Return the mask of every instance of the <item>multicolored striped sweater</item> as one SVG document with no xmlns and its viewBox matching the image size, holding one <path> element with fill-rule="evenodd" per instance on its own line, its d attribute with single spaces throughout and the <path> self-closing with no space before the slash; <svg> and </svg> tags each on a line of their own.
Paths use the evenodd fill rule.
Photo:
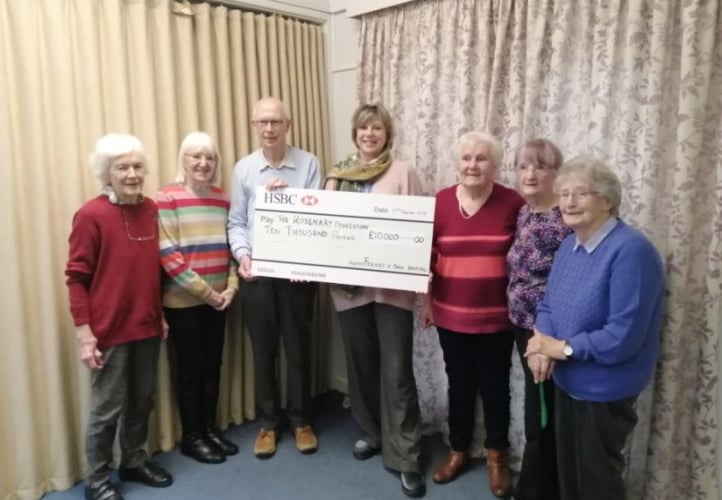
<svg viewBox="0 0 722 500">
<path fill-rule="evenodd" d="M 491 195 L 480 209 L 469 218 L 462 217 L 456 195 L 456 185 L 443 189 L 437 193 L 432 250 L 432 266 L 431 301 L 435 325 L 459 333 L 479 334 L 500 332 L 510 328 L 506 291 L 508 280 L 505 258 L 513 239 L 519 210 L 524 203 L 524 199 L 515 191 L 495 183 Z"/>
<path fill-rule="evenodd" d="M 235 262 L 231 257 L 226 230 L 229 207 L 228 195 L 220 188 L 213 186 L 206 195 L 198 195 L 181 184 L 172 184 L 162 187 L 157 197 L 161 260 L 162 266 L 167 275 L 163 287 L 163 306 L 171 308 L 181 308 L 201 305 L 212 291 L 222 292 L 228 287 L 238 288 L 238 279 Z"/>
</svg>

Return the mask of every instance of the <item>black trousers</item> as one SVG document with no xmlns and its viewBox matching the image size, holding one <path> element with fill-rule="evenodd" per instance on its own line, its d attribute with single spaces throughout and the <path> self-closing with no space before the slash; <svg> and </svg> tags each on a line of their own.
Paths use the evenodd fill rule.
<svg viewBox="0 0 722 500">
<path fill-rule="evenodd" d="M 622 453 L 626 441 L 637 421 L 637 417 L 634 407 L 636 397 L 604 403 L 584 401 L 573 398 L 558 387 L 556 391 L 556 439 L 560 486 L 560 499 L 565 500 L 624 500 L 626 496 L 623 478 L 624 460 Z"/>
<path fill-rule="evenodd" d="M 437 327 L 445 362 L 448 379 L 450 445 L 453 450 L 458 451 L 468 450 L 472 440 L 476 394 L 480 394 L 482 400 L 486 431 L 486 439 L 484 444 L 487 449 L 504 450 L 509 449 L 508 431 L 510 420 L 510 392 L 509 383 L 511 360 L 514 338 L 512 333 L 508 331 L 488 334 L 471 334 L 455 332 Z"/>
<path fill-rule="evenodd" d="M 288 394 L 287 415 L 292 428 L 308 424 L 308 411 L 310 396 L 310 328 L 313 312 L 314 300 L 317 287 L 314 283 L 300 282 L 271 278 L 259 278 L 252 281 L 245 281 L 241 288 L 243 314 L 249 331 L 254 357 L 254 382 L 257 410 L 264 429 L 276 429 L 280 424 L 280 401 L 276 365 L 279 353 L 281 339 L 283 339 L 287 363 L 287 380 Z"/>
<path fill-rule="evenodd" d="M 225 334 L 225 312 L 216 310 L 206 304 L 184 308 L 164 308 L 165 316 L 169 326 L 169 338 L 173 344 L 175 352 L 177 375 L 177 399 L 184 435 L 196 433 L 216 426 L 216 420 L 222 359 Z"/>
<path fill-rule="evenodd" d="M 526 440 L 520 473 L 515 487 L 514 498 L 518 500 L 559 500 L 559 487 L 555 440 L 555 431 L 554 404 L 555 386 L 552 379 L 544 381 L 541 386 L 547 411 L 548 420 L 545 429 L 541 425 L 541 405 L 540 386 L 534 382 L 533 376 L 524 356 L 529 338 L 534 334 L 532 330 L 514 327 L 515 339 L 525 377 L 524 422 Z"/>
</svg>

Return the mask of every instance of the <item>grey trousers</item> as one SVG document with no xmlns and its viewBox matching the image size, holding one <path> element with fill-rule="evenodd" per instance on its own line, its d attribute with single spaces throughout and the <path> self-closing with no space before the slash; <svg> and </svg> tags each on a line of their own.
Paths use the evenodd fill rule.
<svg viewBox="0 0 722 500">
<path fill-rule="evenodd" d="M 113 457 L 113 444 L 119 423 L 119 441 L 121 453 L 121 467 L 134 468 L 144 463 L 149 458 L 145 448 L 147 437 L 149 416 L 153 407 L 157 378 L 157 366 L 160 344 L 160 337 L 131 342 L 108 348 L 103 351 L 104 368 L 93 371 L 91 377 L 91 390 L 90 413 L 87 427 L 85 448 L 87 465 L 85 484 L 96 485 L 107 481 L 110 474 Z"/>
<path fill-rule="evenodd" d="M 420 428 L 421 421 L 412 361 L 413 341 L 413 312 L 377 302 L 338 312 L 345 349 L 351 407 L 356 422 L 362 433 L 364 439 L 374 446 L 381 446 L 383 462 L 387 468 L 403 472 L 419 472 Z"/>
<path fill-rule="evenodd" d="M 623 477 L 624 459 L 622 452 L 626 442 L 637 421 L 637 417 L 634 407 L 636 397 L 608 402 L 591 402 L 574 399 L 557 386 L 555 397 L 555 429 L 561 500 L 624 500 L 626 495 Z"/>
</svg>

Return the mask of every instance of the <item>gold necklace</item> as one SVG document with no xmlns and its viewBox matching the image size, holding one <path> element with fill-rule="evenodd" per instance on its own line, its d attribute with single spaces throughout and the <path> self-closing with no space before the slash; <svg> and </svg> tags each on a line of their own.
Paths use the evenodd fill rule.
<svg viewBox="0 0 722 500">
<path fill-rule="evenodd" d="M 473 214 L 470 215 L 466 213 L 464 209 L 463 208 L 461 198 L 457 196 L 458 202 L 458 206 L 459 212 L 462 218 L 467 220 L 473 217 Z"/>
<path fill-rule="evenodd" d="M 490 194 L 482 198 L 478 209 L 473 214 L 469 214 L 464 210 L 462 201 L 462 197 L 460 193 L 460 185 L 456 190 L 456 194 L 458 205 L 459 212 L 462 218 L 467 220 L 472 218 L 481 208 L 489 198 Z"/>
</svg>

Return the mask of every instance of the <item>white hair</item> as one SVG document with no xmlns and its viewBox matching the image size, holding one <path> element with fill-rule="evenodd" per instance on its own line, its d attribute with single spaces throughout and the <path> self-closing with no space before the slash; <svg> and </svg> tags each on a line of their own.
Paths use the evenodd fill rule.
<svg viewBox="0 0 722 500">
<path fill-rule="evenodd" d="M 495 168 L 500 168 L 503 158 L 503 149 L 498 139 L 488 132 L 471 131 L 463 134 L 456 140 L 455 151 L 457 158 L 460 156 L 462 148 L 466 146 L 478 143 L 486 144 L 489 148 L 491 158 Z"/>
<path fill-rule="evenodd" d="M 133 135 L 117 133 L 108 133 L 97 140 L 94 151 L 90 157 L 90 164 L 91 170 L 104 187 L 110 183 L 109 172 L 113 163 L 118 157 L 130 154 L 135 154 L 139 155 L 145 171 L 147 172 L 147 157 L 143 146 L 140 140 Z"/>
</svg>

